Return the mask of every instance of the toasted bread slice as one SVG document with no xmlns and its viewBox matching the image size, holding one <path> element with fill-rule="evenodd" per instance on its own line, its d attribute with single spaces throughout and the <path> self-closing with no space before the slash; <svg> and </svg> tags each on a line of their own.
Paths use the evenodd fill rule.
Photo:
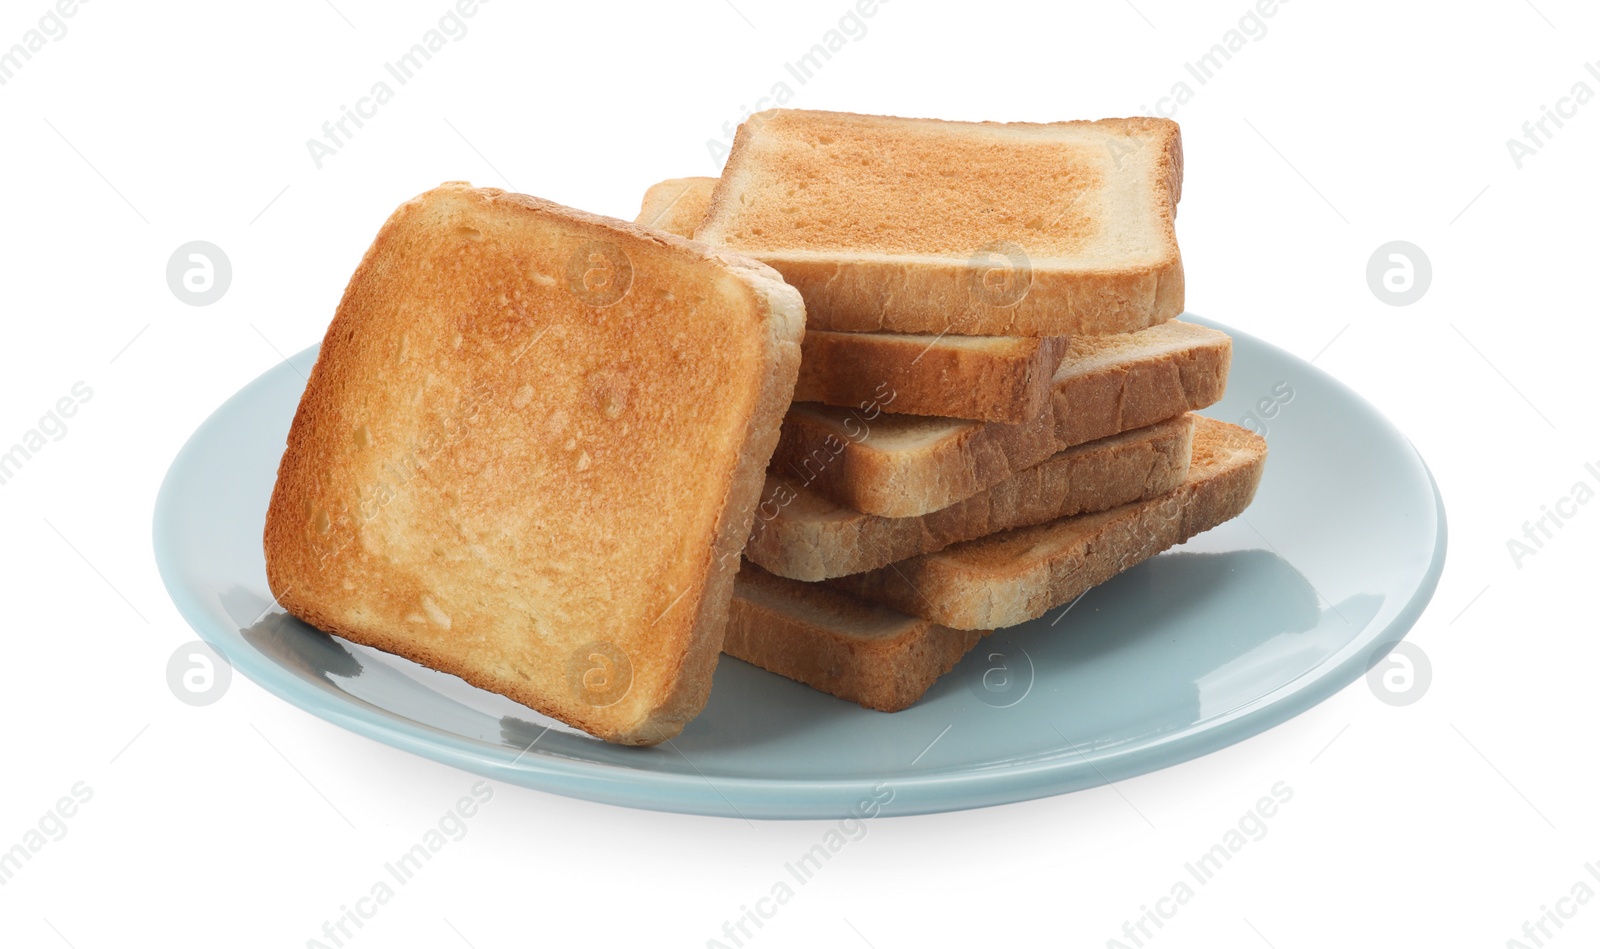
<svg viewBox="0 0 1600 949">
<path fill-rule="evenodd" d="M 1267 458 L 1266 440 L 1246 429 L 1202 417 L 1197 423 L 1187 479 L 1170 494 L 1118 507 L 991 535 L 865 573 L 826 581 L 831 585 L 882 605 L 956 629 L 997 629 L 1029 621 L 1132 566 L 1242 513 L 1254 497 Z"/>
<path fill-rule="evenodd" d="M 861 409 L 878 402 L 892 402 L 895 413 L 1017 423 L 1038 415 L 1049 397 L 1051 377 L 1067 349 L 1066 337 L 975 336 L 890 333 L 849 333 L 809 329 L 802 350 L 801 374 L 796 386 L 795 400 Z M 646 191 L 636 223 L 691 237 L 704 215 L 718 178 L 698 177 L 663 180 Z"/>
<path fill-rule="evenodd" d="M 1231 340 L 1222 331 L 1174 321 L 1121 337 L 1074 337 L 1053 379 L 1051 400 L 1041 414 L 1021 424 L 988 423 L 892 414 L 879 404 L 856 411 L 797 402 L 787 415 L 772 469 L 851 509 L 887 517 L 912 517 L 944 508 L 1000 482 L 1066 448 L 1153 423 L 1213 404 L 1224 394 L 1231 357 Z"/>
<path fill-rule="evenodd" d="M 287 611 L 325 630 L 453 674 L 610 741 L 645 745 L 669 738 L 702 708 L 709 691 L 739 561 L 777 429 L 797 374 L 804 317 L 802 299 L 765 265 L 685 240 L 521 195 L 449 182 L 400 206 L 383 227 L 346 288 L 293 422 L 266 520 L 265 547 L 270 588 Z"/>
<path fill-rule="evenodd" d="M 949 507 L 916 517 L 886 518 L 843 507 L 803 488 L 793 479 L 770 474 L 744 557 L 777 575 L 807 582 L 872 570 L 894 562 L 1007 529 L 1105 509 L 1170 492 L 1183 482 L 1188 469 L 1195 416 L 1185 415 L 1150 426 L 1073 447 Z"/>
<path fill-rule="evenodd" d="M 950 670 L 983 637 L 981 632 L 948 629 L 825 587 L 776 577 L 747 562 L 738 575 L 723 649 L 726 654 L 846 700 L 884 712 L 898 711 L 916 703 L 939 676 Z"/>
<path fill-rule="evenodd" d="M 1030 336 L 1128 333 L 1173 318 L 1183 310 L 1185 281 L 1173 225 L 1182 179 L 1182 149 L 1177 123 L 1165 119 L 1133 118 L 1042 124 L 956 122 L 781 109 L 756 114 L 740 126 L 697 239 L 740 251 L 775 266 L 806 300 L 813 329 Z"/>
<path fill-rule="evenodd" d="M 1053 374 L 1070 346 L 1066 337 L 967 336 L 888 333 L 859 333 L 810 330 L 804 342 L 800 377 L 796 387 L 796 400 L 861 410 L 876 406 L 899 414 L 1016 423 L 1039 416 L 1049 401 Z"/>
<path fill-rule="evenodd" d="M 690 239 L 704 217 L 718 179 L 711 177 L 687 177 L 665 180 L 653 185 L 646 191 L 635 223 L 669 232 Z"/>
</svg>

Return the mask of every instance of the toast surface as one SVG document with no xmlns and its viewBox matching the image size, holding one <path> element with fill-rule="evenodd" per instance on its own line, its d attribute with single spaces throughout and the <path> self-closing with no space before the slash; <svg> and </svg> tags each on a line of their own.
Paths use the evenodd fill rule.
<svg viewBox="0 0 1600 949">
<path fill-rule="evenodd" d="M 1173 321 L 1120 337 L 1073 337 L 1051 383 L 1051 396 L 1042 413 L 1023 423 L 1011 424 L 892 414 L 893 403 L 854 410 L 798 402 L 788 413 L 772 465 L 773 473 L 795 479 L 838 504 L 883 517 L 912 517 L 947 507 L 1000 482 L 1064 449 L 1210 406 L 1224 395 L 1231 358 L 1231 341 L 1225 333 L 1195 324 Z"/>
<path fill-rule="evenodd" d="M 387 221 L 347 285 L 296 414 L 269 508 L 264 540 L 270 589 L 287 611 L 324 630 L 455 675 L 610 741 L 644 745 L 670 738 L 704 705 L 721 642 L 733 581 L 778 425 L 797 374 L 804 313 L 800 297 L 766 266 L 679 238 L 517 194 L 449 182 L 402 205 Z"/>
<path fill-rule="evenodd" d="M 816 329 L 1031 336 L 1096 335 L 1129 332 L 1170 319 L 1183 310 L 1183 272 L 1173 225 L 1184 166 L 1178 125 L 1166 119 L 1134 118 L 1040 124 L 947 121 L 780 109 L 756 114 L 741 125 L 696 238 L 772 263 L 806 298 L 810 323 Z"/>
<path fill-rule="evenodd" d="M 1071 448 L 953 505 L 918 517 L 887 518 L 855 511 L 814 494 L 791 479 L 769 474 L 745 557 L 773 574 L 800 581 L 815 581 L 867 571 L 999 531 L 1107 508 L 1172 492 L 1185 478 L 1189 464 L 1195 416 L 1187 415 Z"/>
<path fill-rule="evenodd" d="M 717 179 L 709 177 L 688 177 L 665 180 L 651 186 L 644 195 L 635 223 L 665 231 L 690 239 L 705 216 Z"/>
<path fill-rule="evenodd" d="M 988 536 L 862 574 L 830 580 L 828 584 L 878 604 L 954 628 L 997 629 L 1032 620 L 1136 564 L 1242 513 L 1253 498 L 1268 455 L 1265 440 L 1244 428 L 1201 417 L 1197 421 L 1189 473 L 1183 483 L 1168 495 Z"/>
<path fill-rule="evenodd" d="M 973 336 L 895 333 L 853 333 L 808 329 L 802 348 L 801 374 L 796 386 L 795 400 L 859 409 L 889 398 L 896 413 L 1016 423 L 1038 415 L 1049 397 L 1051 377 L 1066 351 L 1066 337 Z M 702 219 L 718 179 L 706 177 L 667 179 L 647 189 L 636 223 L 691 238 Z"/>
<path fill-rule="evenodd" d="M 846 700 L 884 712 L 895 712 L 914 704 L 940 676 L 949 671 L 982 637 L 982 632 L 948 629 L 863 600 L 825 586 L 778 578 L 747 562 L 738 574 L 724 647 L 726 654 Z"/>
</svg>

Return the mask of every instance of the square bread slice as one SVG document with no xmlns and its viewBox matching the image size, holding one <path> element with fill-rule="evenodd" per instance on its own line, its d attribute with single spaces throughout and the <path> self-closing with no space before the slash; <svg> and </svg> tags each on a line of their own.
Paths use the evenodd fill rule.
<svg viewBox="0 0 1600 949">
<path fill-rule="evenodd" d="M 805 489 L 792 479 L 770 473 L 745 557 L 778 576 L 810 582 L 862 572 L 1003 530 L 1104 509 L 1169 493 L 1185 479 L 1189 463 L 1195 415 L 1185 415 L 1150 426 L 1073 447 L 949 507 L 915 517 L 886 518 L 846 508 Z"/>
<path fill-rule="evenodd" d="M 809 328 L 802 349 L 801 371 L 794 398 L 799 401 L 862 409 L 879 402 L 897 413 L 1017 423 L 1039 415 L 1048 399 L 1052 375 L 1067 349 L 1066 337 L 972 336 L 933 334 L 836 332 Z M 636 223 L 691 237 L 703 218 L 718 178 L 697 177 L 663 180 L 646 191 Z"/>
<path fill-rule="evenodd" d="M 860 599 L 822 585 L 802 583 L 774 576 L 747 562 L 738 574 L 723 650 L 728 655 L 870 709 L 892 713 L 912 705 L 982 639 L 982 632 L 949 629 Z"/>
<path fill-rule="evenodd" d="M 805 299 L 813 329 L 1032 336 L 1126 333 L 1171 319 L 1183 310 L 1185 281 L 1173 224 L 1182 180 L 1182 148 L 1177 123 L 1152 117 L 1039 124 L 947 121 L 780 109 L 755 114 L 740 126 L 697 239 L 739 251 L 774 265 Z"/>
<path fill-rule="evenodd" d="M 1134 565 L 1242 513 L 1252 501 L 1266 463 L 1267 445 L 1263 438 L 1243 428 L 1207 418 L 1198 418 L 1189 473 L 1183 484 L 1169 494 L 1096 513 L 1084 514 L 991 535 L 865 573 L 826 581 L 830 585 L 884 606 L 956 629 L 990 630 L 1016 625 L 1038 617 Z"/>
<path fill-rule="evenodd" d="M 767 266 L 690 241 L 499 189 L 448 183 L 401 205 L 384 225 L 348 284 L 296 413 L 270 504 L 264 539 L 270 589 L 288 612 L 323 630 L 451 673 L 609 741 L 649 745 L 674 736 L 704 705 L 721 645 L 733 584 L 779 424 L 798 371 L 804 313 L 801 297 Z"/>
<path fill-rule="evenodd" d="M 838 503 L 865 513 L 897 518 L 917 516 L 949 506 L 994 485 L 1064 449 L 1206 407 L 1223 397 L 1231 359 L 1231 339 L 1218 330 L 1178 321 L 1119 336 L 1073 338 L 1052 382 L 1051 400 L 1041 414 L 1019 425 L 892 414 L 875 405 L 860 411 L 797 402 L 787 415 L 771 469 Z"/>
</svg>

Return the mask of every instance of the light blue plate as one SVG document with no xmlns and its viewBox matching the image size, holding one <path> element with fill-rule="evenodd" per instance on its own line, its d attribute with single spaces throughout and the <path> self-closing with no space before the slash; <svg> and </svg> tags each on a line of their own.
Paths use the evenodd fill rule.
<svg viewBox="0 0 1600 949">
<path fill-rule="evenodd" d="M 1014 802 L 1095 786 L 1204 755 L 1285 721 L 1362 676 L 1415 622 L 1434 591 L 1444 561 L 1446 530 L 1443 506 L 1428 470 L 1406 439 L 1359 397 L 1307 363 L 1242 333 L 1236 333 L 1229 396 L 1207 414 L 1266 431 L 1271 452 L 1258 496 L 1245 515 L 1092 590 L 1069 609 L 990 636 L 913 708 L 892 715 L 869 711 L 724 657 L 707 708 L 671 743 L 647 749 L 612 746 L 568 729 L 510 701 L 395 657 L 328 636 L 271 608 L 260 541 L 265 510 L 291 418 L 317 351 L 309 349 L 244 387 L 199 428 L 172 464 L 156 504 L 153 544 L 162 576 L 182 615 L 238 670 L 291 703 L 360 734 L 482 775 L 555 793 L 642 808 L 753 818 L 840 818 L 876 799 L 883 814 L 914 814 Z"/>
</svg>

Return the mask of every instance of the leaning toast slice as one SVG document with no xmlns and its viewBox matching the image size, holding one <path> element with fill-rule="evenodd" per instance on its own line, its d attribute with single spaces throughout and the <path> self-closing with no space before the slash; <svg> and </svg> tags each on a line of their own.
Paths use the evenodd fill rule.
<svg viewBox="0 0 1600 949">
<path fill-rule="evenodd" d="M 1016 625 L 1040 616 L 1132 566 L 1242 513 L 1252 500 L 1265 467 L 1267 442 L 1247 429 L 1202 417 L 1197 424 L 1189 473 L 1183 484 L 1169 494 L 1107 510 L 999 533 L 865 573 L 829 580 L 828 584 L 878 604 L 957 629 L 994 629 Z"/>
<path fill-rule="evenodd" d="M 770 474 L 744 557 L 777 575 L 807 582 L 863 572 L 1007 529 L 1105 509 L 1170 492 L 1185 480 L 1196 416 L 1185 415 L 1136 430 L 1073 447 L 949 507 L 915 517 L 886 518 L 845 508 L 805 489 L 793 479 Z"/>
<path fill-rule="evenodd" d="M 949 506 L 998 483 L 1064 449 L 1206 407 L 1224 395 L 1231 358 L 1231 339 L 1218 330 L 1176 320 L 1132 334 L 1074 338 L 1052 381 L 1051 399 L 1043 412 L 1020 425 L 900 415 L 893 400 L 849 410 L 798 402 L 788 413 L 771 468 L 846 507 L 886 517 L 912 517 Z"/>
<path fill-rule="evenodd" d="M 386 222 L 345 290 L 293 423 L 268 512 L 264 545 L 271 590 L 287 611 L 324 630 L 452 674 L 608 740 L 645 745 L 672 737 L 704 706 L 722 640 L 734 579 L 770 452 L 798 370 L 804 314 L 801 298 L 765 265 L 692 242 L 522 195 L 449 183 L 403 204 Z"/>
<path fill-rule="evenodd" d="M 836 332 L 809 328 L 803 344 L 801 370 L 795 393 L 796 401 L 861 409 L 890 398 L 896 413 L 1018 423 L 1039 415 L 1049 397 L 1051 379 L 1068 346 L 1066 337 L 975 336 L 896 333 Z M 663 180 L 646 191 L 636 223 L 691 237 L 703 218 L 718 178 L 698 177 Z"/>
<path fill-rule="evenodd" d="M 939 677 L 950 670 L 983 637 L 981 632 L 949 629 L 863 600 L 825 586 L 782 579 L 746 562 L 738 575 L 724 648 L 726 654 L 846 700 L 884 712 L 900 711 L 916 702 Z"/>
<path fill-rule="evenodd" d="M 804 296 L 813 329 L 1034 336 L 1125 333 L 1168 320 L 1183 310 L 1184 278 L 1173 224 L 1182 180 L 1182 150 L 1177 123 L 1152 117 L 1040 124 L 945 121 L 778 109 L 756 114 L 740 126 L 697 239 L 740 251 L 774 265 Z"/>
</svg>

